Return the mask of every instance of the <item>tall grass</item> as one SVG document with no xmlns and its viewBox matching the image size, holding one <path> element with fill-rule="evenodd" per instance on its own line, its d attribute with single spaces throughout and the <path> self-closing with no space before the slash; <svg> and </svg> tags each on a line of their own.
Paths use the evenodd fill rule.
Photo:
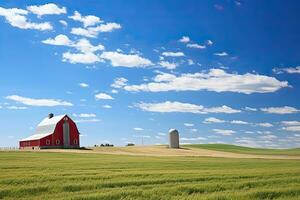
<svg viewBox="0 0 300 200">
<path fill-rule="evenodd" d="M 0 199 L 84 199 L 88 200 L 97 199 L 122 199 L 126 200 L 133 199 L 187 199 L 191 200 L 198 199 L 212 199 L 216 200 L 239 199 L 299 199 L 300 193 L 300 160 L 278 160 L 244 159 L 209 158 L 193 157 L 152 157 L 91 154 L 53 153 L 39 152 L 0 152 Z"/>
</svg>

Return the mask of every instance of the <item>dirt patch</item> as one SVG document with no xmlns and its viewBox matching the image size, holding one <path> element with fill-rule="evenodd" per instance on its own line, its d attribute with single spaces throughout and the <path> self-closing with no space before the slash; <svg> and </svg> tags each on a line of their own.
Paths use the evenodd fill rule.
<svg viewBox="0 0 300 200">
<path fill-rule="evenodd" d="M 300 156 L 296 156 L 274 155 L 256 155 L 236 153 L 218 151 L 195 148 L 189 148 L 171 149 L 164 146 L 135 146 L 133 147 L 104 147 L 94 148 L 90 150 L 63 149 L 54 149 L 34 150 L 32 151 L 53 152 L 76 153 L 89 153 L 104 154 L 123 155 L 146 156 L 190 156 L 211 157 L 235 158 L 247 158 L 270 159 L 291 159 L 300 160 Z"/>
</svg>

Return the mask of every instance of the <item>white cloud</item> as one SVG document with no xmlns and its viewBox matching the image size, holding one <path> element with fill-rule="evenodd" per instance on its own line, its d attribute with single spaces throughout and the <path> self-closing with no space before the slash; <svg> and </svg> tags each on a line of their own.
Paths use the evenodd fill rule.
<svg viewBox="0 0 300 200">
<path fill-rule="evenodd" d="M 180 138 L 180 141 L 194 141 L 203 140 L 207 140 L 207 138 L 201 137 L 197 137 L 189 138 L 184 137 Z"/>
<path fill-rule="evenodd" d="M 89 40 L 88 40 L 84 38 L 79 40 L 78 41 L 71 45 L 71 46 L 76 48 L 78 50 L 84 53 L 99 51 L 103 51 L 105 48 L 102 44 L 98 44 L 97 46 L 92 45 Z"/>
<path fill-rule="evenodd" d="M 300 112 L 300 110 L 297 109 L 293 107 L 287 106 L 283 106 L 285 107 L 275 107 L 261 108 L 262 111 L 267 113 L 274 114 L 291 114 Z"/>
<path fill-rule="evenodd" d="M 207 72 L 205 72 L 182 74 L 179 77 L 173 74 L 165 73 L 160 73 L 154 77 L 154 82 L 147 83 L 139 85 L 127 85 L 123 88 L 128 91 L 145 91 L 150 92 L 173 91 L 196 91 L 205 90 L 219 92 L 235 92 L 247 94 L 256 93 L 267 93 L 274 92 L 282 88 L 289 86 L 287 81 L 280 81 L 273 77 L 262 75 L 248 73 L 241 75 L 240 74 L 228 73 L 221 69 L 211 69 Z"/>
<path fill-rule="evenodd" d="M 93 53 L 74 53 L 66 52 L 62 55 L 64 63 L 65 62 L 69 62 L 73 64 L 79 63 L 84 64 L 92 64 L 98 62 L 102 62 L 103 60 L 99 58 L 100 57 Z"/>
<path fill-rule="evenodd" d="M 88 37 L 94 38 L 97 37 L 100 32 L 112 32 L 113 30 L 120 29 L 121 27 L 121 25 L 116 23 L 105 23 L 107 24 L 102 24 L 96 27 L 80 28 L 72 28 L 71 33 L 77 35 Z"/>
<path fill-rule="evenodd" d="M 111 93 L 116 94 L 120 91 L 117 91 L 119 90 L 113 89 L 112 88 Z"/>
<path fill-rule="evenodd" d="M 64 26 L 68 26 L 68 23 L 64 20 L 59 20 L 59 24 L 60 23 Z"/>
<path fill-rule="evenodd" d="M 191 59 L 186 60 L 188 61 L 188 65 L 194 65 L 195 64 L 193 60 Z"/>
<path fill-rule="evenodd" d="M 111 84 L 111 87 L 116 88 L 121 88 L 126 85 L 126 82 L 129 81 L 125 78 L 122 77 L 114 79 L 114 83 Z M 117 92 L 112 92 L 115 93 Z"/>
<path fill-rule="evenodd" d="M 206 118 L 203 122 L 204 123 L 223 123 L 226 121 L 212 117 L 208 117 L 210 118 Z"/>
<path fill-rule="evenodd" d="M 8 106 L 5 108 L 13 110 L 23 110 L 28 109 L 28 107 L 20 106 Z"/>
<path fill-rule="evenodd" d="M 163 52 L 162 55 L 168 57 L 180 57 L 185 56 L 183 52 Z"/>
<path fill-rule="evenodd" d="M 47 39 L 42 41 L 42 43 L 52 45 L 67 46 L 71 46 L 73 42 L 65 35 L 61 34 L 60 34 L 58 35 L 54 38 L 55 39 L 49 38 Z"/>
<path fill-rule="evenodd" d="M 230 136 L 235 133 L 237 133 L 235 131 L 231 130 L 217 129 L 213 129 L 214 132 L 221 135 L 226 136 Z"/>
<path fill-rule="evenodd" d="M 245 125 L 250 123 L 245 121 L 239 120 L 233 120 L 229 123 L 234 124 L 242 124 Z"/>
<path fill-rule="evenodd" d="M 99 17 L 91 15 L 83 16 L 77 11 L 75 11 L 73 15 L 68 17 L 69 18 L 75 20 L 73 21 L 78 21 L 83 23 L 84 27 L 92 26 L 98 23 L 104 22 L 99 18 Z"/>
<path fill-rule="evenodd" d="M 96 114 L 92 113 L 87 113 L 75 114 L 74 112 L 73 116 L 75 117 L 84 118 L 92 118 L 96 117 Z"/>
<path fill-rule="evenodd" d="M 99 56 L 102 58 L 110 61 L 112 66 L 119 67 L 144 67 L 153 65 L 153 64 L 150 60 L 139 56 L 140 55 L 132 54 L 124 54 L 116 52 L 104 52 Z"/>
<path fill-rule="evenodd" d="M 248 111 L 257 111 L 257 108 L 247 107 L 246 105 L 245 110 Z"/>
<path fill-rule="evenodd" d="M 98 33 L 93 31 L 89 31 L 88 29 L 80 28 L 72 28 L 71 31 L 72 34 L 82 36 L 94 38 L 98 35 Z"/>
<path fill-rule="evenodd" d="M 300 126 L 300 121 L 281 121 L 282 124 L 288 126 Z"/>
<path fill-rule="evenodd" d="M 111 96 L 105 93 L 99 93 L 95 95 L 96 100 L 104 99 L 105 100 L 111 100 L 115 99 Z"/>
<path fill-rule="evenodd" d="M 99 44 L 96 46 L 92 45 L 89 40 L 88 40 L 84 38 L 77 41 L 76 42 L 72 41 L 65 35 L 59 34 L 61 35 L 57 35 L 54 39 L 50 38 L 46 39 L 47 40 L 42 41 L 42 43 L 52 45 L 57 45 L 70 47 L 74 48 L 78 51 L 80 51 L 80 53 L 75 53 L 67 52 L 63 53 L 62 57 L 64 62 L 69 62 L 73 64 L 79 63 L 86 64 L 92 64 L 98 62 L 103 62 L 103 60 L 99 57 L 100 56 L 94 53 L 97 51 L 101 51 L 105 49 L 104 45 Z"/>
<path fill-rule="evenodd" d="M 139 108 L 145 111 L 156 112 L 180 112 L 199 113 L 204 113 L 203 108 L 204 110 L 203 106 L 199 105 L 191 104 L 187 103 L 175 102 L 165 101 L 167 102 L 157 103 L 141 103 L 137 105 Z"/>
<path fill-rule="evenodd" d="M 209 40 L 206 41 L 207 45 L 209 45 L 209 46 L 213 45 L 213 41 Z"/>
<path fill-rule="evenodd" d="M 86 88 L 90 86 L 86 83 L 79 83 L 79 86 L 81 86 L 79 87 Z"/>
<path fill-rule="evenodd" d="M 225 105 L 224 105 L 220 107 L 216 107 L 206 108 L 203 110 L 208 113 L 229 113 L 227 114 L 235 113 L 239 113 L 242 111 L 234 109 Z"/>
<path fill-rule="evenodd" d="M 204 45 L 202 45 L 194 43 L 192 44 L 187 44 L 186 46 L 189 48 L 195 48 L 200 49 L 204 49 L 207 47 Z"/>
<path fill-rule="evenodd" d="M 34 106 L 50 106 L 48 107 L 57 106 L 73 106 L 73 104 L 69 102 L 61 100 L 49 99 L 37 99 L 24 97 L 16 95 L 9 95 L 11 96 L 6 96 L 6 99 L 12 100 L 23 104 L 25 105 Z"/>
<path fill-rule="evenodd" d="M 173 112 L 193 113 L 199 114 L 214 113 L 235 113 L 240 111 L 231 108 L 227 106 L 208 108 L 203 107 L 205 106 L 186 103 L 176 102 L 165 101 L 167 102 L 157 103 L 140 103 L 136 105 L 136 106 L 145 111 L 154 112 L 168 113 Z"/>
<path fill-rule="evenodd" d="M 66 8 L 65 7 L 61 7 L 61 8 L 57 6 L 58 5 L 52 3 L 48 3 L 40 6 L 28 6 L 27 9 L 31 12 L 39 16 L 40 17 L 44 15 L 55 15 L 66 14 L 67 12 Z"/>
<path fill-rule="evenodd" d="M 35 23 L 28 21 L 27 20 L 26 16 L 28 13 L 28 11 L 26 10 L 16 8 L 6 9 L 2 7 L 0 7 L 0 16 L 4 16 L 6 20 L 11 26 L 16 27 L 22 29 L 33 29 L 43 31 L 47 30 L 51 30 L 53 29 L 52 25 L 48 22 L 39 23 Z"/>
<path fill-rule="evenodd" d="M 60 34 L 61 35 L 57 35 L 54 39 L 50 38 L 46 39 L 47 40 L 42 41 L 42 43 L 52 45 L 56 45 L 72 47 L 83 53 L 91 53 L 97 51 L 101 51 L 105 49 L 105 48 L 102 44 L 98 44 L 97 46 L 92 45 L 88 39 L 83 38 L 75 42 L 70 40 L 66 35 Z"/>
<path fill-rule="evenodd" d="M 178 40 L 179 42 L 186 43 L 190 42 L 190 38 L 187 36 L 182 36 L 182 38 Z"/>
<path fill-rule="evenodd" d="M 175 69 L 177 67 L 177 63 L 171 63 L 167 61 L 160 61 L 159 64 L 163 67 L 167 68 L 168 69 Z"/>
<path fill-rule="evenodd" d="M 99 122 L 102 120 L 95 118 L 91 118 L 93 119 L 83 119 L 75 120 L 76 123 L 88 123 L 95 122 Z"/>
<path fill-rule="evenodd" d="M 218 52 L 214 54 L 214 55 L 222 57 L 227 56 L 228 56 L 228 53 L 224 52 Z"/>
<path fill-rule="evenodd" d="M 294 132 L 300 132 L 300 126 L 290 126 L 288 127 L 283 127 L 282 130 L 284 130 Z"/>
<path fill-rule="evenodd" d="M 284 72 L 292 74 L 297 73 L 295 74 L 299 74 L 300 72 L 300 66 L 298 66 L 296 67 L 279 68 L 274 68 L 273 71 L 275 73 L 280 74 Z"/>
<path fill-rule="evenodd" d="M 163 136 L 167 135 L 166 134 L 166 133 L 159 132 L 158 135 Z"/>
<path fill-rule="evenodd" d="M 269 140 L 275 139 L 278 137 L 274 135 L 273 135 L 269 133 L 269 134 L 261 136 L 259 136 L 260 139 Z"/>
<path fill-rule="evenodd" d="M 264 123 L 259 123 L 255 124 L 258 126 L 265 127 L 272 127 L 274 126 L 270 123 L 266 123 L 268 122 Z"/>
<path fill-rule="evenodd" d="M 133 129 L 133 130 L 138 131 L 143 131 L 145 129 L 137 127 L 136 127 L 134 128 Z"/>
<path fill-rule="evenodd" d="M 104 105 L 101 107 L 108 109 L 112 108 L 112 106 L 108 105 Z"/>
<path fill-rule="evenodd" d="M 184 123 L 184 126 L 189 127 L 193 127 L 195 125 L 191 123 Z"/>
</svg>

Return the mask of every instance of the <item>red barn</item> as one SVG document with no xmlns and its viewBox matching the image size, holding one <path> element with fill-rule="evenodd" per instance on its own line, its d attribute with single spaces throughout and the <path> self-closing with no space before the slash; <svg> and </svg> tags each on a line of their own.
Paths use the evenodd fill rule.
<svg viewBox="0 0 300 200">
<path fill-rule="evenodd" d="M 20 149 L 24 149 L 28 148 L 32 149 L 55 148 L 80 148 L 79 141 L 79 132 L 75 123 L 67 114 L 63 115 L 55 116 L 51 113 L 48 117 L 42 120 L 38 125 L 35 132 L 32 136 L 26 138 L 19 141 L 19 145 Z"/>
</svg>

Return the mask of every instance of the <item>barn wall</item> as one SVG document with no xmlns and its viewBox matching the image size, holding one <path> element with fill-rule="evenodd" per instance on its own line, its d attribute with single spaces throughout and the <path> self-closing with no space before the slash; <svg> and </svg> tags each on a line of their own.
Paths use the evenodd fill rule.
<svg viewBox="0 0 300 200">
<path fill-rule="evenodd" d="M 52 134 L 48 136 L 41 139 L 40 140 L 40 146 L 46 146 L 44 147 L 51 146 L 53 145 L 52 139 Z M 48 139 L 50 143 L 48 144 L 47 145 L 47 141 Z"/>
<path fill-rule="evenodd" d="M 74 146 L 78 146 L 79 148 L 80 144 L 79 137 L 79 132 L 75 123 L 73 120 L 69 119 L 70 133 L 70 145 Z M 76 145 L 75 141 L 76 139 L 77 143 Z"/>
<path fill-rule="evenodd" d="M 20 141 L 20 147 L 22 148 L 39 146 L 39 140 L 33 140 L 29 141 Z"/>
<path fill-rule="evenodd" d="M 76 125 L 74 121 L 67 116 L 65 117 L 68 117 L 69 126 L 70 132 L 69 137 L 70 135 L 70 146 L 77 147 L 81 146 L 79 145 L 79 132 Z M 56 126 L 55 131 L 53 135 L 54 146 L 63 146 L 63 128 L 64 118 L 58 122 Z M 56 140 L 59 140 L 60 142 L 60 144 L 56 144 Z M 77 140 L 77 144 L 73 143 L 76 142 L 73 140 Z"/>
</svg>

